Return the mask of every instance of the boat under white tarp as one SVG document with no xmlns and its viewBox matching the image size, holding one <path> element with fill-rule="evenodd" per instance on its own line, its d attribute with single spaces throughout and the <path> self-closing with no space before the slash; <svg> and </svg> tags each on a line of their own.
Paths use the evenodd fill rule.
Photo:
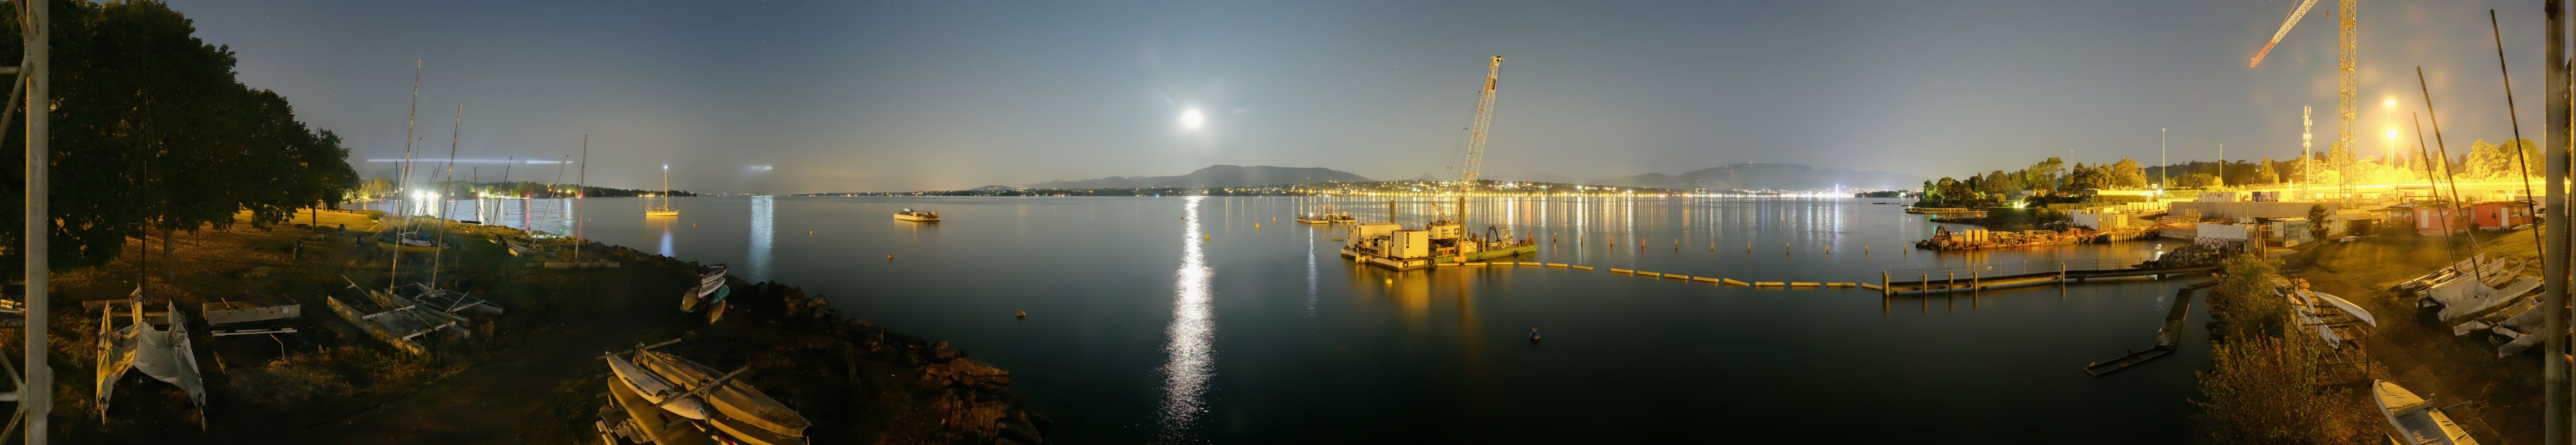
<svg viewBox="0 0 2576 445">
<path fill-rule="evenodd" d="M 2444 321 L 2453 321 L 2482 314 L 2487 311 L 2508 305 L 2525 296 L 2539 291 L 2542 284 L 2539 279 L 2525 278 L 2501 289 L 2488 292 L 2483 295 L 2474 295 L 2466 299 L 2454 302 L 2446 301 L 2444 306 L 2437 314 L 2437 318 Z"/>
<path fill-rule="evenodd" d="M 187 331 L 183 312 L 177 310 L 174 304 L 168 307 L 165 321 L 170 327 L 168 331 L 159 330 L 146 318 L 140 301 L 110 302 L 102 311 L 96 384 L 96 408 L 103 417 L 109 407 L 114 384 L 130 370 L 139 371 L 157 380 L 169 383 L 182 389 L 200 410 L 205 406 L 205 388 Z M 121 306 L 131 323 L 120 327 L 116 324 Z"/>
</svg>

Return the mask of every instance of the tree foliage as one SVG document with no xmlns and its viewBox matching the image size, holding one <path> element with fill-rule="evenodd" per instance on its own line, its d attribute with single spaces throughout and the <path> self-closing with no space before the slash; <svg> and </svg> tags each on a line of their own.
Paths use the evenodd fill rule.
<svg viewBox="0 0 2576 445">
<path fill-rule="evenodd" d="M 334 205 L 359 181 L 338 136 L 304 126 L 282 96 L 238 83 L 233 70 L 237 60 L 229 49 L 196 39 L 191 21 L 162 3 L 147 1 L 96 3 L 62 0 L 52 2 L 52 75 L 50 216 L 53 220 L 50 265 L 61 270 L 103 263 L 119 254 L 125 238 L 142 236 L 150 229 L 164 232 L 230 228 L 238 212 L 250 212 L 249 224 L 260 229 L 286 220 L 296 208 Z M 12 158 L 24 158 L 23 123 L 5 122 L 1 145 Z M 0 39 L 0 60 L 19 60 L 26 50 L 18 39 Z M 7 193 L 0 205 L 22 222 L 23 193 Z M 0 256 L 11 268 L 23 263 L 23 251 L 14 247 Z M 20 239 L 24 224 L 11 223 L 0 229 L 0 237 Z M 0 33 L 19 35 L 13 7 Z M 6 182 L 23 183 L 23 169 L 9 169 Z"/>
<path fill-rule="evenodd" d="M 2337 359 L 2332 348 L 2290 319 L 2286 301 L 2275 292 L 2274 280 L 2279 278 L 2280 261 L 2242 254 L 2223 261 L 2217 283 L 2210 292 L 2213 369 L 2198 374 L 2204 400 L 2191 401 L 2203 410 L 2194 416 L 2202 440 L 2222 444 L 2299 444 L 2354 443 L 2377 429 L 2360 395 L 2330 380 Z"/>
<path fill-rule="evenodd" d="M 2124 189 L 2144 189 L 2149 185 L 2141 165 L 2125 156 L 2111 166 L 2108 172 L 2110 187 Z"/>
</svg>

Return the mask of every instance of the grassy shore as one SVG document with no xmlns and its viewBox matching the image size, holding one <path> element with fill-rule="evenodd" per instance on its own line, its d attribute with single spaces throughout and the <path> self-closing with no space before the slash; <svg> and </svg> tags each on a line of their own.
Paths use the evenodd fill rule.
<svg viewBox="0 0 2576 445">
<path fill-rule="evenodd" d="M 340 225 L 356 231 L 374 226 L 373 214 L 325 211 L 298 215 L 294 222 L 313 226 L 176 235 L 127 244 L 127 254 L 112 264 L 56 274 L 50 357 L 57 376 L 54 428 L 60 439 L 76 443 L 165 441 L 210 442 L 406 443 L 431 441 L 553 443 L 596 441 L 590 424 L 607 388 L 599 353 L 675 338 L 684 340 L 663 350 L 719 368 L 751 367 L 741 378 L 812 418 L 815 443 L 1040 443 L 1047 420 L 1025 412 L 1005 372 L 974 361 L 940 343 L 895 333 L 831 309 L 826 298 L 776 283 L 736 283 L 727 315 L 717 323 L 677 311 L 678 296 L 693 279 L 694 264 L 614 246 L 583 245 L 583 256 L 619 262 L 619 268 L 564 270 L 534 268 L 485 236 L 514 229 L 457 225 L 447 232 L 452 247 L 435 261 L 438 282 L 508 308 L 505 316 L 477 316 L 468 337 L 434 334 L 421 338 L 433 353 L 418 357 L 387 346 L 330 313 L 322 299 L 365 300 L 349 282 L 372 287 L 429 280 L 431 255 L 404 254 L 398 270 L 387 252 L 338 233 Z M 99 416 L 93 386 L 98 313 L 79 311 L 81 301 L 122 298 L 144 282 L 147 302 L 155 310 L 173 302 L 188 317 L 210 396 L 202 416 L 176 387 L 132 375 L 116 384 L 112 409 Z M 207 337 L 199 303 L 260 299 L 289 300 L 304 306 L 299 335 Z"/>
</svg>

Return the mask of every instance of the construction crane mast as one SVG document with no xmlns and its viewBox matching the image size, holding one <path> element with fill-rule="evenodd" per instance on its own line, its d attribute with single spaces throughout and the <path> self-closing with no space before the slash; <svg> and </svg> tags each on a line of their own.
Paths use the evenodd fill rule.
<svg viewBox="0 0 2576 445">
<path fill-rule="evenodd" d="M 2337 13 L 2339 44 L 2338 88 L 2338 134 L 2333 147 L 2340 147 L 2346 155 L 2352 155 L 2357 148 L 2356 72 L 2357 40 L 2355 29 L 2357 0 L 2339 0 Z M 2305 0 L 2295 8 L 2272 38 L 2249 63 L 2249 68 L 2257 65 L 2318 0 Z M 2340 176 L 2341 193 L 2345 198 L 2351 195 L 2353 178 L 2346 172 Z M 2314 156 L 2303 154 L 2302 167 L 2303 174 L 2310 170 L 2307 165 L 2315 161 Z M 2314 182 L 2313 177 L 2307 177 L 2308 182 Z"/>
<path fill-rule="evenodd" d="M 1505 59 L 1500 56 L 1495 56 L 1490 58 L 1488 76 L 1484 83 L 1472 122 L 1462 168 L 1458 191 L 1458 218 L 1461 223 L 1465 220 L 1467 204 L 1467 196 L 1479 179 L 1481 171 L 1481 162 L 1496 100 L 1499 65 Z"/>
<path fill-rule="evenodd" d="M 2283 25 L 2279 28 L 2271 39 L 2252 59 L 2249 63 L 2249 68 L 2257 66 L 2260 62 L 2292 28 L 2315 4 L 2318 0 L 2305 0 L 2294 8 Z"/>
</svg>

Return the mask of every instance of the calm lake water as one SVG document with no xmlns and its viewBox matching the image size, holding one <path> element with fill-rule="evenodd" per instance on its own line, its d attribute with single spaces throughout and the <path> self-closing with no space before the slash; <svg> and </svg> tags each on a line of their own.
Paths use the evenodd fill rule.
<svg viewBox="0 0 2576 445">
<path fill-rule="evenodd" d="M 1470 228 L 1502 224 L 1537 237 L 1541 250 L 1520 260 L 1595 265 L 1595 271 L 1528 267 L 1456 267 L 1397 272 L 1350 264 L 1335 253 L 1346 227 L 1297 225 L 1291 218 L 1308 205 L 1333 202 L 1369 221 L 1386 219 L 1388 201 L 1362 198 L 1115 198 L 727 197 L 673 199 L 678 218 L 643 218 L 643 199 L 459 201 L 452 217 L 555 232 L 580 231 L 590 239 L 706 263 L 729 263 L 744 279 L 778 281 L 830 296 L 842 309 L 900 331 L 939 340 L 1014 372 L 1014 382 L 1055 425 L 1050 438 L 1067 443 L 1196 442 L 1591 442 L 1632 440 L 2065 443 L 2173 443 L 2185 441 L 2194 371 L 2208 368 L 2204 310 L 2196 305 L 2181 353 L 2097 380 L 2079 369 L 2150 345 L 2177 287 L 2194 280 L 2115 280 L 1885 299 L 1870 289 L 1794 290 L 1729 287 L 1608 273 L 1616 268 L 1761 281 L 1878 281 L 1881 270 L 1990 265 L 1990 275 L 2017 273 L 2029 262 L 2150 256 L 2153 241 L 1944 255 L 1908 247 L 1938 226 L 1881 200 L 1812 198 L 1489 198 L 1472 205 Z M 939 211 L 947 221 L 928 225 L 890 220 L 890 213 L 906 208 Z M 1435 212 L 1429 201 L 1399 202 L 1398 218 L 1412 225 Z"/>
</svg>

